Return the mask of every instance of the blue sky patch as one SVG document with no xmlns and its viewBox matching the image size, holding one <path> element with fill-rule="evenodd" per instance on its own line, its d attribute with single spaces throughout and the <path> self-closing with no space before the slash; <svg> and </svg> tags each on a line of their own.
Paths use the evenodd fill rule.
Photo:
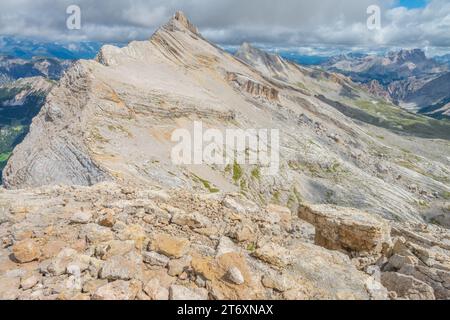
<svg viewBox="0 0 450 320">
<path fill-rule="evenodd" d="M 405 7 L 409 9 L 422 8 L 426 6 L 428 2 L 427 0 L 399 0 L 399 6 Z"/>
</svg>

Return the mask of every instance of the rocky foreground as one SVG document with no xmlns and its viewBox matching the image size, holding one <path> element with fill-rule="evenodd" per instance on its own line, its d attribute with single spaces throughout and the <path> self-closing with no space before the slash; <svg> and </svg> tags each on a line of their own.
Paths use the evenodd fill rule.
<svg viewBox="0 0 450 320">
<path fill-rule="evenodd" d="M 138 299 L 142 300 L 213 299 L 450 299 L 450 231 L 433 226 L 391 223 L 364 212 L 328 205 L 302 205 L 299 212 L 292 212 L 288 208 L 272 205 L 263 208 L 237 194 L 196 194 L 180 191 L 125 187 L 112 183 L 104 183 L 91 187 L 48 187 L 17 191 L 0 190 L 0 299 Z"/>
</svg>

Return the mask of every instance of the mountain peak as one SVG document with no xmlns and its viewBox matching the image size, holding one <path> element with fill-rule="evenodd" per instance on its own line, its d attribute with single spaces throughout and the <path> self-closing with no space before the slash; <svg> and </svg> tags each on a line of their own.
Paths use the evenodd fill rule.
<svg viewBox="0 0 450 320">
<path fill-rule="evenodd" d="M 242 50 L 246 50 L 255 49 L 251 44 L 247 42 L 243 42 L 240 48 Z"/>
<path fill-rule="evenodd" d="M 236 55 L 243 54 L 250 54 L 262 56 L 260 55 L 266 55 L 267 53 L 255 47 L 249 43 L 244 41 L 238 50 L 238 51 Z"/>
<path fill-rule="evenodd" d="M 181 11 L 177 11 L 170 21 L 168 25 L 176 25 L 183 28 L 188 30 L 195 34 L 199 34 L 198 28 L 193 24 L 190 21 L 185 14 Z"/>
<path fill-rule="evenodd" d="M 266 52 L 254 46 L 247 42 L 244 42 L 238 50 L 235 55 L 237 57 L 247 62 L 256 60 L 260 59 L 267 64 L 279 64 L 285 62 L 279 55 Z"/>
<path fill-rule="evenodd" d="M 244 42 L 236 53 L 235 56 L 242 61 L 243 61 L 252 66 L 263 73 L 276 74 L 278 75 L 286 71 L 287 63 L 279 55 L 275 54 L 268 53 L 258 48 L 257 48 L 246 42 Z"/>
<path fill-rule="evenodd" d="M 424 51 L 420 49 L 403 49 L 397 52 L 391 52 L 387 55 L 393 60 L 399 62 L 414 62 L 414 63 L 426 61 L 428 59 L 427 58 Z"/>
</svg>

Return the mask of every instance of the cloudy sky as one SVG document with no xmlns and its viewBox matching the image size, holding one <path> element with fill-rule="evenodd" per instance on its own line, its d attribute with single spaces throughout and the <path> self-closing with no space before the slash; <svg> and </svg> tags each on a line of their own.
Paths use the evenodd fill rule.
<svg viewBox="0 0 450 320">
<path fill-rule="evenodd" d="M 247 41 L 270 47 L 290 48 L 303 47 L 314 47 L 333 48 L 338 47 L 375 49 L 381 47 L 418 47 L 427 49 L 432 53 L 444 53 L 450 51 L 450 0 L 281 0 L 277 2 L 268 0 L 90 0 L 0 0 L 0 35 L 18 36 L 43 40 L 60 41 L 84 41 L 125 42 L 136 39 L 142 40 L 150 37 L 157 27 L 165 23 L 176 10 L 183 10 L 199 28 L 204 36 L 220 45 L 231 46 Z M 68 30 L 66 26 L 66 8 L 73 3 L 81 8 L 81 30 Z M 381 30 L 371 30 L 367 29 L 367 8 L 371 5 L 378 5 L 381 9 Z"/>
</svg>

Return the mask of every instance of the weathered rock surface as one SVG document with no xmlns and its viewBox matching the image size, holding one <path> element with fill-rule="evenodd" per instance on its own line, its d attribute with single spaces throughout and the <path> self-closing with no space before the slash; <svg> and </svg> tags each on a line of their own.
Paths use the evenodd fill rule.
<svg viewBox="0 0 450 320">
<path fill-rule="evenodd" d="M 130 280 L 134 278 L 140 278 L 141 269 L 142 267 L 142 257 L 134 252 L 131 252 L 124 256 L 116 256 L 111 258 L 104 263 L 102 268 L 100 272 L 100 276 L 102 279 L 113 280 Z"/>
<path fill-rule="evenodd" d="M 97 290 L 93 296 L 93 300 L 134 300 L 136 297 L 140 289 L 140 285 L 135 282 L 128 282 L 121 280 L 111 282 L 97 289 Z"/>
<path fill-rule="evenodd" d="M 87 187 L 58 187 L 30 189 L 25 194 L 14 191 L 0 190 L 0 203 L 8 208 L 8 213 L 23 211 L 30 214 L 15 216 L 15 220 L 0 224 L 1 238 L 10 239 L 0 250 L 0 280 L 2 284 L 1 296 L 10 299 L 111 299 L 342 299 L 379 299 L 383 288 L 373 276 L 358 270 L 347 255 L 311 244 L 309 236 L 294 232 L 290 226 L 301 224 L 300 218 L 290 215 L 288 209 L 280 207 L 267 208 L 248 201 L 235 200 L 241 211 L 224 207 L 222 197 L 208 197 L 204 194 L 195 194 L 185 191 L 172 192 L 172 198 L 163 197 L 153 200 L 142 216 L 129 208 L 144 204 L 140 187 L 123 187 L 110 183 Z M 196 224 L 181 225 L 171 219 L 163 224 L 155 217 L 167 212 L 205 217 L 213 225 L 217 226 L 214 236 L 197 232 Z M 92 215 L 91 221 L 97 221 L 113 203 L 117 221 L 111 229 L 91 222 L 87 224 L 73 223 L 73 215 L 82 209 Z M 227 235 L 243 222 L 252 224 L 256 242 L 231 240 Z M 33 243 L 32 250 L 26 250 L 28 263 L 20 263 L 12 254 L 15 246 L 23 246 L 23 242 Z M 429 285 L 438 297 L 447 283 L 446 274 L 441 269 L 439 284 Z M 392 252 L 391 267 L 406 270 L 403 261 L 421 261 L 398 259 Z M 399 244 L 393 247 L 398 255 L 410 250 L 406 241 L 403 247 Z M 26 236 L 26 230 L 33 230 L 31 239 L 17 240 L 11 234 Z M 433 258 L 445 263 L 444 257 L 434 253 Z M 276 230 L 280 233 L 274 234 L 267 230 Z M 432 261 L 430 251 L 428 263 Z M 66 206 L 60 206 L 68 199 Z"/>
<path fill-rule="evenodd" d="M 390 242 L 390 226 L 386 221 L 364 212 L 355 209 L 338 207 L 329 205 L 308 205 L 300 208 L 299 213 L 299 217 L 307 221 L 316 227 L 316 233 L 315 240 L 316 244 L 331 250 L 341 250 L 353 253 L 380 254 L 384 246 Z"/>
<path fill-rule="evenodd" d="M 159 234 L 154 236 L 154 237 L 150 244 L 149 249 L 150 249 L 166 256 L 174 258 L 180 258 L 186 253 L 189 248 L 189 240 L 182 238 L 176 237 L 172 237 L 168 235 L 163 234 Z"/>
<path fill-rule="evenodd" d="M 253 96 L 265 99 L 269 101 L 277 101 L 279 98 L 279 92 L 275 89 L 261 83 L 257 82 L 257 81 L 247 77 L 247 76 L 235 73 L 227 73 L 227 81 L 234 85 L 241 90 Z"/>
<path fill-rule="evenodd" d="M 15 244 L 12 249 L 13 253 L 15 259 L 21 263 L 25 263 L 30 262 L 36 260 L 40 257 L 40 253 L 41 254 L 39 245 L 34 240 L 30 239 L 26 239 Z"/>
<path fill-rule="evenodd" d="M 411 276 L 393 272 L 387 272 L 382 274 L 381 280 L 383 285 L 389 290 L 397 293 L 399 297 L 412 300 L 434 300 L 435 298 L 433 290 L 430 286 L 423 282 Z"/>
</svg>

